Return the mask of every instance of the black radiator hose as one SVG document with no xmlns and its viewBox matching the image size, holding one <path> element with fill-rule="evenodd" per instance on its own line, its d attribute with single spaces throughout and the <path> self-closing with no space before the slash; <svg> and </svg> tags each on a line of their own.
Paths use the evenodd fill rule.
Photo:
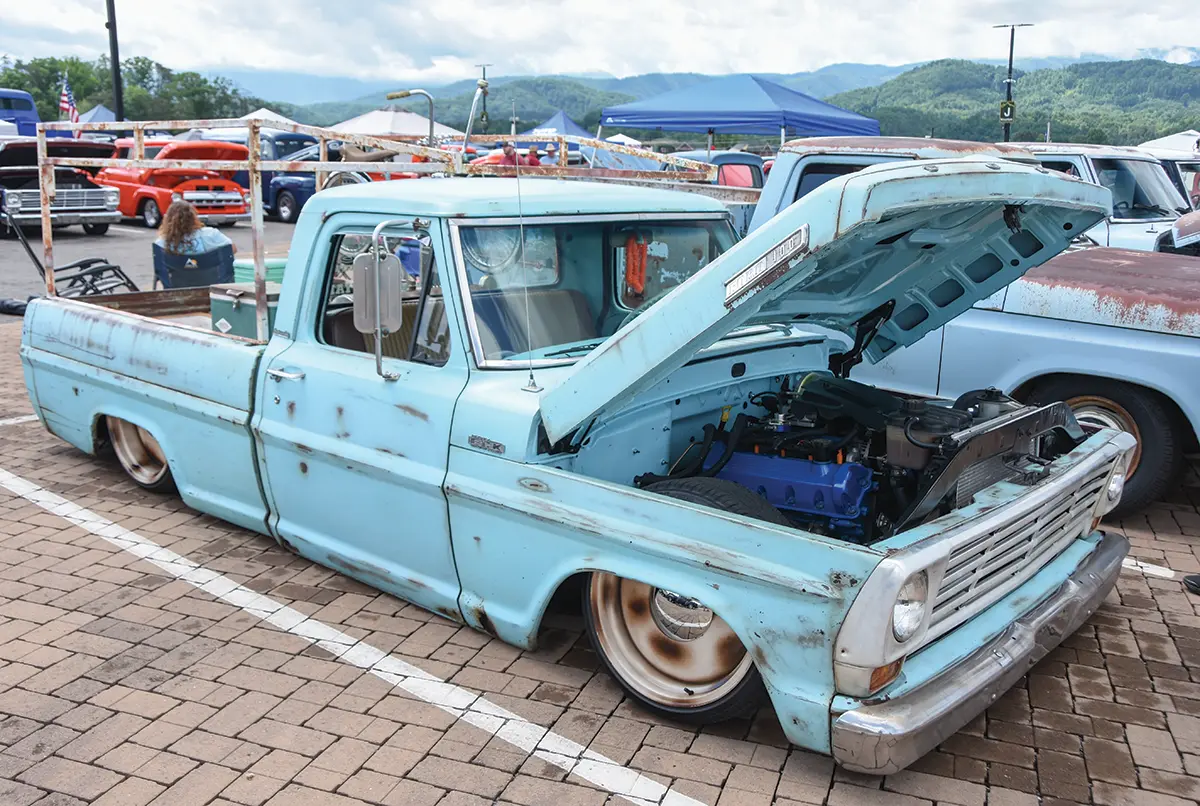
<svg viewBox="0 0 1200 806">
<path fill-rule="evenodd" d="M 647 473 L 635 477 L 634 484 L 639 487 L 644 487 L 657 482 L 672 479 L 685 478 L 693 476 L 702 468 L 703 464 L 711 450 L 717 431 L 717 427 L 711 424 L 705 424 L 703 428 L 704 438 L 701 444 L 699 453 L 682 467 L 677 467 L 666 475 Z"/>
<path fill-rule="evenodd" d="M 725 444 L 725 448 L 721 457 L 712 467 L 700 471 L 699 475 L 703 477 L 711 477 L 716 475 L 728 462 L 732 456 L 749 420 L 746 414 L 739 414 L 736 418 L 733 427 Z"/>
</svg>

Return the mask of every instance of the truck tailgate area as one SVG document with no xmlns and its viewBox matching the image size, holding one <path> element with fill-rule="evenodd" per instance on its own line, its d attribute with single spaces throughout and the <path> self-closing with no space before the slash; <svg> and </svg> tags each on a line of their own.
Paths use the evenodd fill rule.
<svg viewBox="0 0 1200 806">
<path fill-rule="evenodd" d="M 184 502 L 255 531 L 264 530 L 265 506 L 259 484 L 250 426 L 257 366 L 265 346 L 240 339 L 73 300 L 55 299 L 32 301 L 26 313 L 21 354 L 26 379 L 37 412 L 51 432 L 86 452 L 93 453 L 104 430 L 104 416 L 120 417 L 149 431 L 160 442 Z"/>
</svg>

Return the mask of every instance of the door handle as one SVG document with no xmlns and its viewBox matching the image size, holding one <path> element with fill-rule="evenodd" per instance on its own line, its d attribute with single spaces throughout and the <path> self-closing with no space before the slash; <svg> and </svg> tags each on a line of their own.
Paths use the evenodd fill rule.
<svg viewBox="0 0 1200 806">
<path fill-rule="evenodd" d="M 268 369 L 266 374 L 277 382 L 284 380 L 299 380 L 305 378 L 305 373 L 301 371 L 294 372 L 276 369 Z"/>
</svg>

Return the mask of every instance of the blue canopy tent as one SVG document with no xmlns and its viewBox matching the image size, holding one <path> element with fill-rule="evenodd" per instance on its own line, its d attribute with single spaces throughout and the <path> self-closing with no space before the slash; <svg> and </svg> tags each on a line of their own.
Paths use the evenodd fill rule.
<svg viewBox="0 0 1200 806">
<path fill-rule="evenodd" d="M 561 109 L 550 117 L 535 127 L 522 133 L 522 137 L 531 137 L 530 142 L 536 142 L 538 138 L 551 138 L 561 135 L 568 135 L 582 137 L 590 137 L 594 136 L 574 121 Z M 569 144 L 570 150 L 577 150 L 579 145 Z M 519 147 L 528 147 L 529 143 L 521 142 Z"/>
<path fill-rule="evenodd" d="M 744 134 L 770 134 L 780 132 L 782 141 L 788 134 L 805 136 L 860 135 L 880 135 L 880 129 L 877 121 L 758 77 L 743 74 L 728 76 L 642 100 L 603 109 L 601 117 L 602 126 L 679 131 L 707 131 L 710 136 L 715 133 Z"/>
</svg>

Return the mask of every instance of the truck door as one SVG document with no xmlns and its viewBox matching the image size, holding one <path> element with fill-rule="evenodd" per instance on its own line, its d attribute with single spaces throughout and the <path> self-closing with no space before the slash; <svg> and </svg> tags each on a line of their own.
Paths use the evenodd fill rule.
<svg viewBox="0 0 1200 806">
<path fill-rule="evenodd" d="M 458 330 L 453 306 L 443 305 L 438 274 L 449 266 L 439 224 L 431 232 L 401 227 L 386 230 L 388 250 L 406 253 L 423 242 L 433 248 L 433 261 L 420 328 L 415 320 L 423 289 L 416 287 L 403 294 L 404 327 L 383 339 L 384 371 L 397 377 L 390 381 L 376 373 L 373 334 L 365 336 L 354 328 L 352 265 L 355 255 L 367 249 L 378 217 L 339 213 L 320 226 L 308 267 L 289 266 L 289 271 L 305 271 L 304 282 L 286 286 L 285 295 L 296 294 L 296 317 L 289 323 L 278 322 L 260 372 L 257 429 L 273 531 L 299 553 L 319 563 L 422 606 L 457 618 L 459 586 L 450 543 L 447 505 L 443 491 L 453 408 L 468 376 L 465 352 L 449 339 Z"/>
</svg>

